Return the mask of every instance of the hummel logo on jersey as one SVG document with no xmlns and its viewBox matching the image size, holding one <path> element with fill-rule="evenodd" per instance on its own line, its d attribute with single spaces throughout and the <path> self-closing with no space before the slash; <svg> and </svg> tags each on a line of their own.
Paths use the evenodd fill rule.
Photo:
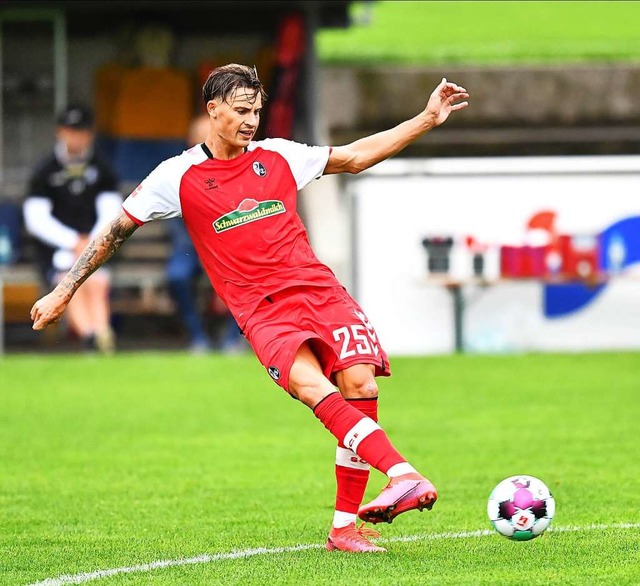
<svg viewBox="0 0 640 586">
<path fill-rule="evenodd" d="M 377 343 L 377 336 L 372 324 L 368 319 L 363 312 L 354 309 L 354 314 L 361 320 L 365 327 L 367 331 L 369 337 L 372 343 L 372 349 L 375 355 L 377 356 L 379 352 L 379 347 Z"/>
<path fill-rule="evenodd" d="M 218 188 L 218 185 L 215 184 L 215 178 L 209 178 L 204 180 L 204 184 L 205 183 L 207 187 L 206 186 L 205 190 L 209 190 Z"/>
<path fill-rule="evenodd" d="M 220 233 L 233 228 L 258 220 L 271 216 L 283 213 L 287 210 L 282 201 L 276 200 L 268 200 L 260 202 L 252 198 L 245 198 L 234 211 L 228 213 L 215 220 L 212 225 L 216 233 Z"/>
<path fill-rule="evenodd" d="M 260 177 L 265 177 L 267 173 L 266 169 L 263 164 L 257 161 L 253 163 L 253 171 Z"/>
</svg>

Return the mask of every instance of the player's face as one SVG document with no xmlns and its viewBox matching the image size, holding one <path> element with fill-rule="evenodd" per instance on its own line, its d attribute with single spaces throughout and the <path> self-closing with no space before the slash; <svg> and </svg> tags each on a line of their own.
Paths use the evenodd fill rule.
<svg viewBox="0 0 640 586">
<path fill-rule="evenodd" d="M 238 88 L 228 101 L 219 100 L 213 100 L 209 102 L 208 107 L 210 113 L 213 117 L 213 131 L 217 138 L 221 140 L 229 146 L 241 149 L 245 148 L 253 138 L 259 125 L 262 106 L 262 99 L 260 93 L 246 88 Z"/>
<path fill-rule="evenodd" d="M 66 146 L 68 154 L 72 157 L 77 157 L 83 155 L 91 147 L 94 137 L 92 130 L 70 128 L 66 127 L 59 127 L 56 132 L 58 140 L 62 141 Z"/>
</svg>

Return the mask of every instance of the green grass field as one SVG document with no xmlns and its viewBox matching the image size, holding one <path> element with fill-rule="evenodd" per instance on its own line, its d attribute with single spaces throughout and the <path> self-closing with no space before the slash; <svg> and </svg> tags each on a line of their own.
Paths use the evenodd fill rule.
<svg viewBox="0 0 640 586">
<path fill-rule="evenodd" d="M 639 425 L 640 355 L 631 353 L 570 355 L 468 356 L 392 359 L 393 377 L 381 380 L 381 422 L 398 448 L 439 487 L 440 499 L 431 513 L 407 513 L 381 529 L 389 553 L 365 557 L 322 550 L 332 513 L 334 441 L 309 411 L 276 388 L 252 356 L 196 357 L 184 354 L 130 354 L 104 358 L 81 356 L 10 356 L 0 360 L 0 585 L 96 583 L 107 585 L 277 584 L 372 585 L 477 584 L 640 584 L 640 492 Z M 550 486 L 559 507 L 550 532 L 530 542 L 515 543 L 487 530 L 486 501 L 493 486 L 506 476 L 524 473 L 538 476 Z M 385 482 L 383 476 L 374 472 L 366 497 L 374 497 Z"/>
<path fill-rule="evenodd" d="M 320 60 L 326 64 L 336 63 L 369 64 L 394 63 L 412 65 L 447 64 L 486 64 L 565 63 L 640 61 L 640 3 L 611 1 L 565 2 L 556 0 L 543 2 L 430 2 L 376 1 L 369 4 L 370 22 L 362 21 L 367 12 L 366 3 L 358 2 L 351 6 L 355 24 L 347 29 L 326 29 L 316 36 Z"/>
</svg>

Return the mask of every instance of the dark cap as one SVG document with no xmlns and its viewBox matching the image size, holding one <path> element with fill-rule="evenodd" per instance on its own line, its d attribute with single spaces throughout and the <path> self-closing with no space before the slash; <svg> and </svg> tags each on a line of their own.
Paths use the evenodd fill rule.
<svg viewBox="0 0 640 586">
<path fill-rule="evenodd" d="M 57 122 L 59 126 L 76 129 L 92 129 L 94 121 L 92 111 L 84 106 L 78 105 L 69 105 L 58 117 Z"/>
</svg>

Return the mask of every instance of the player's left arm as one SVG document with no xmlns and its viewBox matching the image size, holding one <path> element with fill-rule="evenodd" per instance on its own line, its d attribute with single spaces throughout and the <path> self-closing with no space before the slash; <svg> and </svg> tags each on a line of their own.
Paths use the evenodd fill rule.
<svg viewBox="0 0 640 586">
<path fill-rule="evenodd" d="M 443 78 L 441 82 L 433 91 L 424 110 L 414 117 L 392 128 L 355 141 L 347 145 L 332 148 L 323 174 L 350 173 L 358 173 L 398 153 L 418 138 L 446 121 L 451 112 L 463 109 L 468 105 L 467 99 L 469 95 L 465 88 Z"/>
</svg>

